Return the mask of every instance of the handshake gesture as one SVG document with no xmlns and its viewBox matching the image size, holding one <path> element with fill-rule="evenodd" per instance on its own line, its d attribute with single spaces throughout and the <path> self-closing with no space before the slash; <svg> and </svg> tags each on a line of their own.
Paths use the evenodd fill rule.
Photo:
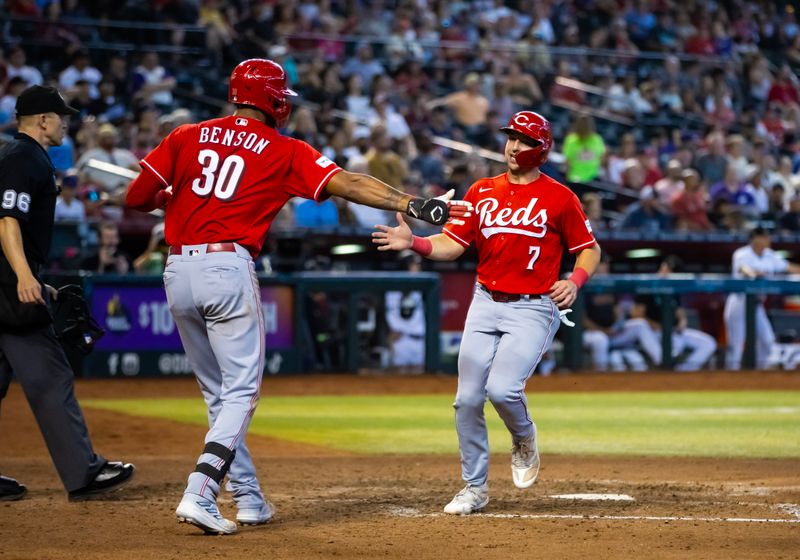
<svg viewBox="0 0 800 560">
<path fill-rule="evenodd" d="M 463 200 L 451 200 L 455 192 L 453 188 L 450 191 L 438 197 L 428 199 L 416 198 L 411 200 L 408 205 L 406 212 L 409 216 L 426 221 L 435 225 L 444 225 L 449 218 L 458 219 L 470 216 L 473 208 L 471 203 Z"/>
</svg>

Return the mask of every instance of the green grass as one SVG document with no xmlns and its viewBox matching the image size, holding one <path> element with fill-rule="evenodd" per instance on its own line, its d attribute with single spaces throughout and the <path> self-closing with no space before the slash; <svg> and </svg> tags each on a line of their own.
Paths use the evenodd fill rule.
<svg viewBox="0 0 800 560">
<path fill-rule="evenodd" d="M 545 453 L 763 457 L 800 458 L 800 391 L 762 392 L 718 392 L 537 393 L 529 395 L 530 411 L 539 429 L 541 450 Z M 403 395 L 399 396 L 346 396 L 262 397 L 250 430 L 254 434 L 360 453 L 457 453 L 451 395 Z M 85 406 L 206 426 L 205 405 L 199 396 L 194 399 L 122 399 L 81 401 Z M 492 451 L 509 451 L 510 438 L 493 408 L 487 403 L 486 414 Z"/>
</svg>

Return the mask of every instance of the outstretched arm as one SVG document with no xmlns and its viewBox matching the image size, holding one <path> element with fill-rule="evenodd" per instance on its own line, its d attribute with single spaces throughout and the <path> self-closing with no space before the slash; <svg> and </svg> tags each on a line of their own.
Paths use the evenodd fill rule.
<svg viewBox="0 0 800 560">
<path fill-rule="evenodd" d="M 329 194 L 341 197 L 349 201 L 377 208 L 402 212 L 437 225 L 443 225 L 449 217 L 465 217 L 471 215 L 472 205 L 464 201 L 449 201 L 453 196 L 452 192 L 437 198 L 427 199 L 417 198 L 398 190 L 370 175 L 341 171 L 332 177 L 328 182 L 325 188 Z"/>
<path fill-rule="evenodd" d="M 145 212 L 149 212 L 156 209 L 165 206 L 171 197 L 171 191 L 165 190 L 163 185 L 147 167 L 143 167 L 142 172 L 129 184 L 125 198 L 126 205 L 131 208 Z"/>
<path fill-rule="evenodd" d="M 465 251 L 464 247 L 443 233 L 423 238 L 415 237 L 399 211 L 396 215 L 399 226 L 393 227 L 385 225 L 375 225 L 377 231 L 372 233 L 372 242 L 378 246 L 378 251 L 386 251 L 390 250 L 399 251 L 410 249 L 417 249 L 416 244 L 431 244 L 423 251 L 418 251 L 430 260 L 449 261 L 457 259 Z"/>
</svg>

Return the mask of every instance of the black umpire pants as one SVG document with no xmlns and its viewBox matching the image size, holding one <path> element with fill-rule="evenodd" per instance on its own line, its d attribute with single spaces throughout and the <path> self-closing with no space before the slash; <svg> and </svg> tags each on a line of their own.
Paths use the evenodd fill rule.
<svg viewBox="0 0 800 560">
<path fill-rule="evenodd" d="M 74 376 L 64 352 L 51 327 L 47 327 L 21 335 L 0 332 L 0 403 L 7 393 L 13 374 L 15 374 L 26 396 L 43 436 L 54 464 L 65 488 L 69 492 L 85 487 L 94 479 L 106 462 L 103 457 L 94 453 L 84 418 L 74 393 Z"/>
</svg>

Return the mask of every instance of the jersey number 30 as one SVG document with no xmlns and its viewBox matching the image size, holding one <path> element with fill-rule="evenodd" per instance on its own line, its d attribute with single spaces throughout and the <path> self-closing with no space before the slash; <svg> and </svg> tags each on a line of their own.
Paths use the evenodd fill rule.
<svg viewBox="0 0 800 560">
<path fill-rule="evenodd" d="M 214 196 L 222 200 L 228 200 L 235 194 L 245 168 L 245 163 L 242 157 L 235 155 L 230 155 L 225 158 L 220 167 L 220 156 L 216 151 L 209 149 L 202 149 L 198 155 L 198 161 L 202 167 L 201 171 L 204 178 L 196 178 L 192 183 L 192 191 L 202 197 L 207 197 L 213 192 Z"/>
</svg>

